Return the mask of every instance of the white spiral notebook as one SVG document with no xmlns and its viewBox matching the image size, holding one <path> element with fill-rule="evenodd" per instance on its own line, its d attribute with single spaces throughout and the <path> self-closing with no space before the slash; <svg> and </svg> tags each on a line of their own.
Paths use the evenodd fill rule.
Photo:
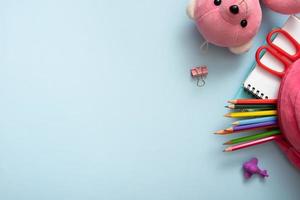
<svg viewBox="0 0 300 200">
<path fill-rule="evenodd" d="M 281 79 L 278 77 L 271 74 L 264 70 L 260 67 L 256 65 L 253 70 L 249 75 L 243 85 L 246 90 L 258 98 L 268 98 L 270 99 L 277 98 L 279 88 Z M 300 18 L 294 16 L 290 16 L 285 24 L 282 28 L 286 31 L 292 36 L 300 43 Z M 273 58 L 270 54 L 266 53 L 262 56 L 261 61 L 268 66 L 278 71 L 282 71 L 283 67 L 281 63 Z M 289 53 L 294 53 L 295 51 L 293 45 L 288 42 L 282 35 L 277 35 L 273 42 Z"/>
</svg>

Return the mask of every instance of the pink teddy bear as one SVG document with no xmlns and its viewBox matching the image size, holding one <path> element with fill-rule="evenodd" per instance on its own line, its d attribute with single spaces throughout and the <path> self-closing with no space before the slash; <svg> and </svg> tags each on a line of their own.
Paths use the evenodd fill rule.
<svg viewBox="0 0 300 200">
<path fill-rule="evenodd" d="M 253 39 L 259 29 L 262 18 L 262 12 L 259 0 L 192 0 L 187 9 L 188 14 L 196 23 L 198 29 L 205 39 L 211 43 L 223 47 L 228 47 L 231 52 L 238 54 L 244 53 L 251 48 Z M 300 0 L 262 0 L 270 9 L 285 14 L 294 14 L 300 12 Z"/>
</svg>

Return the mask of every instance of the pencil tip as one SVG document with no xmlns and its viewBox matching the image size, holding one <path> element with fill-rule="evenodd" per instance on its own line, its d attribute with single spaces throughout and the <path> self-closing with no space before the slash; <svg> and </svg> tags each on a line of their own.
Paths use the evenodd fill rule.
<svg viewBox="0 0 300 200">
<path fill-rule="evenodd" d="M 228 103 L 234 104 L 235 102 L 235 100 L 229 100 Z"/>
<path fill-rule="evenodd" d="M 225 151 L 222 152 L 231 152 L 232 151 L 230 147 L 223 150 Z"/>
<path fill-rule="evenodd" d="M 224 130 L 226 131 L 233 131 L 233 128 L 231 127 L 226 129 Z"/>
<path fill-rule="evenodd" d="M 224 145 L 230 145 L 232 143 L 229 141 L 224 143 L 222 144 Z"/>
<path fill-rule="evenodd" d="M 230 117 L 230 114 L 225 114 L 224 117 Z"/>
<path fill-rule="evenodd" d="M 218 130 L 220 131 L 216 131 L 215 134 L 223 134 L 224 132 L 224 130 Z"/>
<path fill-rule="evenodd" d="M 235 105 L 233 104 L 229 105 L 226 107 L 230 109 L 235 109 Z"/>
<path fill-rule="evenodd" d="M 233 122 L 232 125 L 239 125 L 239 122 Z"/>
</svg>

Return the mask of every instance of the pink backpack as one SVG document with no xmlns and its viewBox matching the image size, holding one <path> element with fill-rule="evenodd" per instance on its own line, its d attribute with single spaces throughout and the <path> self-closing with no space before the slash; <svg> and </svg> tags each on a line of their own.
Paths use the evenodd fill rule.
<svg viewBox="0 0 300 200">
<path fill-rule="evenodd" d="M 281 82 L 281 85 L 279 90 L 278 99 L 278 112 L 279 122 L 280 128 L 285 137 L 283 139 L 276 141 L 277 143 L 293 164 L 300 170 L 300 59 L 292 64 L 286 72 Z"/>
</svg>

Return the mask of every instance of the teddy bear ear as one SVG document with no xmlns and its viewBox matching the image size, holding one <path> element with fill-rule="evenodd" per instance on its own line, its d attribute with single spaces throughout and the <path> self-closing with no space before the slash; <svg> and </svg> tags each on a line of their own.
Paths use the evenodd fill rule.
<svg viewBox="0 0 300 200">
<path fill-rule="evenodd" d="M 251 47 L 253 43 L 253 39 L 250 40 L 250 41 L 245 44 L 241 45 L 242 46 L 233 47 L 229 47 L 229 49 L 232 53 L 237 54 L 241 54 L 247 52 Z"/>
<path fill-rule="evenodd" d="M 187 5 L 187 9 L 186 12 L 187 10 L 187 15 L 190 17 L 188 18 L 195 19 L 195 12 L 196 0 L 191 0 L 188 6 Z"/>
</svg>

